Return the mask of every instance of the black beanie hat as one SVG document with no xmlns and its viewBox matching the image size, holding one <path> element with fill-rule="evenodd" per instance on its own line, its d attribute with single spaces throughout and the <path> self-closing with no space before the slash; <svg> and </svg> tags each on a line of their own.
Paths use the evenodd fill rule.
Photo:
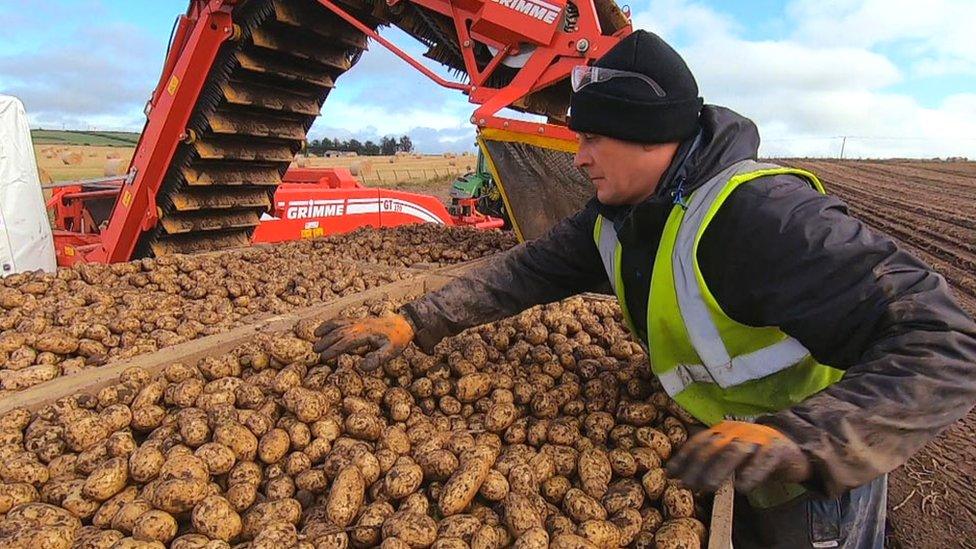
<svg viewBox="0 0 976 549">
<path fill-rule="evenodd" d="M 693 75 L 680 55 L 657 35 L 643 30 L 637 30 L 622 40 L 595 62 L 594 66 L 639 73 L 648 76 L 661 86 L 666 95 L 661 97 L 645 82 L 637 78 L 615 78 L 602 82 L 590 84 L 572 95 L 569 126 L 573 131 L 597 134 L 625 140 L 647 143 L 660 143 L 681 141 L 694 134 L 703 101 L 698 95 L 698 87 Z"/>
</svg>

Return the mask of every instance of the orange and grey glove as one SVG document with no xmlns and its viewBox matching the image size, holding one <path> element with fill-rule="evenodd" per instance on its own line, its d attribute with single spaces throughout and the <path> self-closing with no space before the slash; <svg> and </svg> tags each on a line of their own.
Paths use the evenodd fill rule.
<svg viewBox="0 0 976 549">
<path fill-rule="evenodd" d="M 693 490 L 714 491 L 735 471 L 736 475 L 735 485 L 739 491 L 747 492 L 769 479 L 796 483 L 808 479 L 811 473 L 811 464 L 799 446 L 777 430 L 764 425 L 735 421 L 724 421 L 691 437 L 667 464 L 668 474 L 679 478 Z"/>
<path fill-rule="evenodd" d="M 414 329 L 404 316 L 397 314 L 390 314 L 377 318 L 355 319 L 338 319 L 325 322 L 315 330 L 314 335 L 320 338 L 313 346 L 314 351 L 320 353 L 320 358 L 323 362 L 334 358 L 340 354 L 350 352 L 360 347 L 367 346 L 374 350 L 366 355 L 360 366 L 363 371 L 372 371 L 384 363 L 400 355 L 412 340 L 414 335 Z"/>
</svg>

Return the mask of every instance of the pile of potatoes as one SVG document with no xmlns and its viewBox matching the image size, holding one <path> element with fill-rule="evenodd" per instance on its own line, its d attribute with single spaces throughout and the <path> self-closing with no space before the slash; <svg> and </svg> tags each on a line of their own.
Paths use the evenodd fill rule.
<svg viewBox="0 0 976 549">
<path fill-rule="evenodd" d="M 445 264 L 495 252 L 511 244 L 501 233 L 486 233 L 474 230 L 423 225 L 386 230 L 363 230 L 313 241 L 300 241 L 199 256 L 170 256 L 109 265 L 96 264 L 82 265 L 48 274 L 22 273 L 0 279 L 0 396 L 116 359 L 123 359 L 226 330 L 263 314 L 280 314 L 298 308 L 329 301 L 411 276 L 410 272 L 396 266 L 419 254 L 423 262 Z M 359 266 L 358 259 L 378 242 L 381 249 L 403 254 L 403 259 L 381 268 Z M 460 256 L 443 247 L 469 242 Z"/>
<path fill-rule="evenodd" d="M 207 548 L 486 548 L 701 547 L 706 541 L 707 509 L 676 481 L 669 479 L 661 465 L 686 438 L 690 419 L 668 399 L 650 375 L 643 352 L 624 332 L 616 304 L 577 297 L 467 332 L 442 342 L 431 356 L 414 347 L 369 375 L 356 369 L 362 358 L 354 353 L 322 365 L 312 350 L 316 321 L 301 321 L 288 333 L 264 334 L 227 354 L 205 358 L 194 364 L 169 363 L 157 376 L 133 367 L 95 395 L 68 396 L 32 414 L 19 408 L 0 417 L 0 547 L 97 549 L 138 547 Z M 349 317 L 390 312 L 395 304 L 379 300 L 345 312 Z"/>
<path fill-rule="evenodd" d="M 479 258 L 510 248 L 518 242 L 513 232 L 481 231 L 463 227 L 450 227 L 432 224 L 419 224 L 384 230 L 361 229 L 341 236 L 321 239 L 314 241 L 315 246 L 357 261 L 399 267 L 414 267 L 422 265 L 447 265 Z"/>
</svg>

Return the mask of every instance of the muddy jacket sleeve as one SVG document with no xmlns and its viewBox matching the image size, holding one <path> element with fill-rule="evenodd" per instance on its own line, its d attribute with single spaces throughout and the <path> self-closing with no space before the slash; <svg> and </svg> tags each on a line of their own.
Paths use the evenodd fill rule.
<svg viewBox="0 0 976 549">
<path fill-rule="evenodd" d="M 886 235 L 849 216 L 845 205 L 836 198 L 820 195 L 792 175 L 758 179 L 736 190 L 702 238 L 698 257 L 704 277 L 720 305 L 735 320 L 753 326 L 776 325 L 805 345 L 819 362 L 845 370 L 843 379 L 791 409 L 757 419 L 782 431 L 803 448 L 814 464 L 813 488 L 832 495 L 863 484 L 899 466 L 942 430 L 968 413 L 976 400 L 976 326 L 950 295 L 945 279 Z"/>
<path fill-rule="evenodd" d="M 496 257 L 488 264 L 404 306 L 401 310 L 416 328 L 415 342 L 428 352 L 443 338 L 460 332 L 467 328 L 504 318 L 537 304 L 551 302 L 604 285 L 608 281 L 592 235 L 597 212 L 595 201 L 591 201 L 584 209 L 554 226 L 547 234 L 535 240 L 521 244 Z"/>
</svg>

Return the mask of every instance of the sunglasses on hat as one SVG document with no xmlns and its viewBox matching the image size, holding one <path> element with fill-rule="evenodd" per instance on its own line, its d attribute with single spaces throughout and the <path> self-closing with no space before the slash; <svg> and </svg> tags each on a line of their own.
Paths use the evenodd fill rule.
<svg viewBox="0 0 976 549">
<path fill-rule="evenodd" d="M 666 96 L 666 93 L 660 85 L 650 77 L 639 73 L 608 68 L 584 65 L 579 65 L 573 68 L 571 75 L 572 91 L 577 92 L 589 85 L 597 83 L 605 82 L 614 78 L 635 78 L 641 80 L 651 87 L 657 96 L 662 98 Z"/>
</svg>

